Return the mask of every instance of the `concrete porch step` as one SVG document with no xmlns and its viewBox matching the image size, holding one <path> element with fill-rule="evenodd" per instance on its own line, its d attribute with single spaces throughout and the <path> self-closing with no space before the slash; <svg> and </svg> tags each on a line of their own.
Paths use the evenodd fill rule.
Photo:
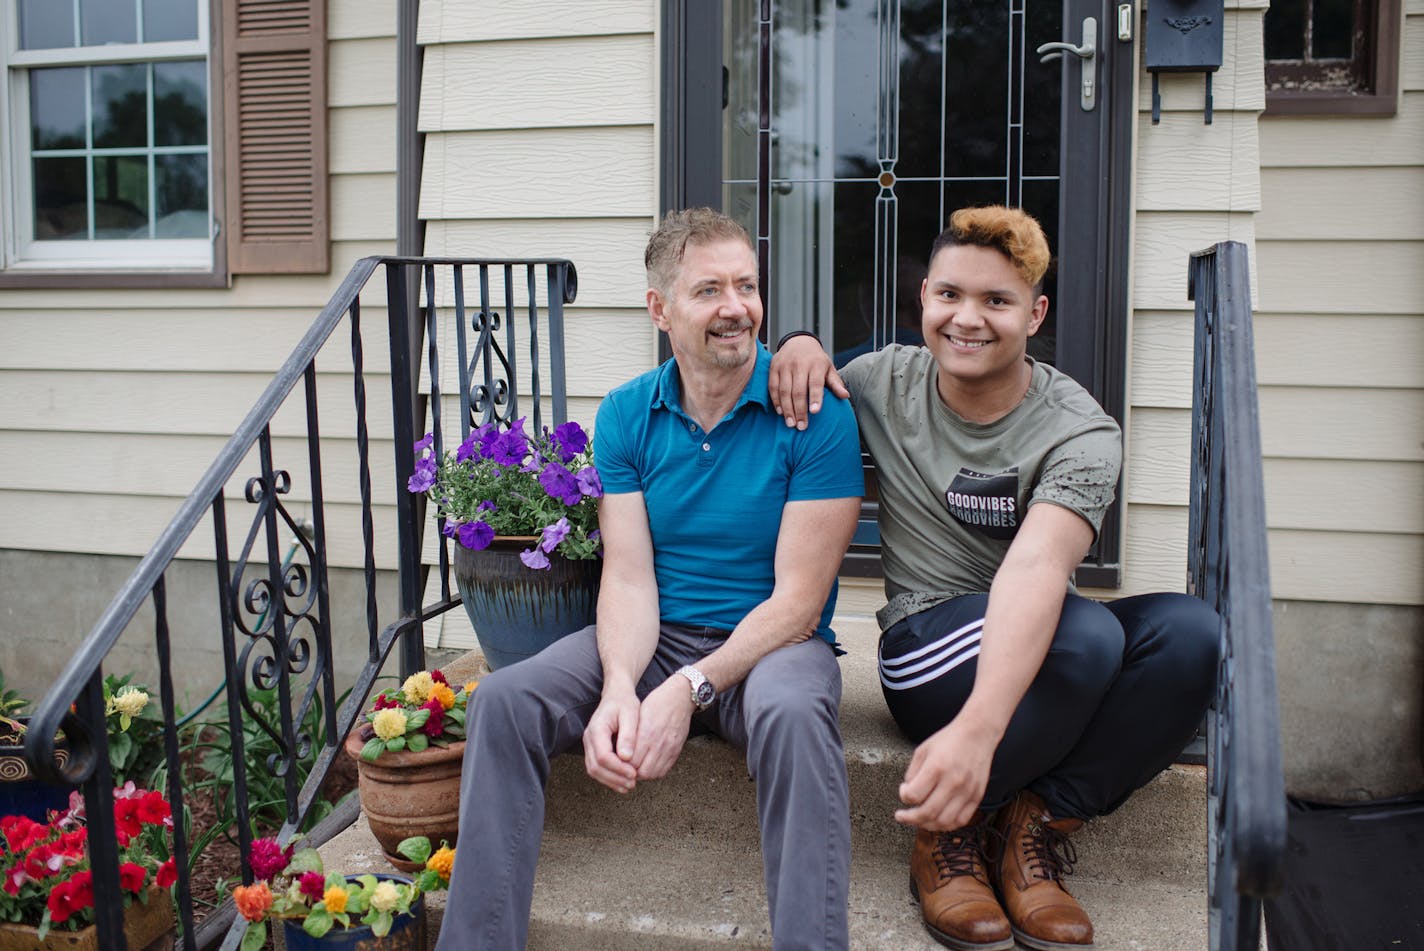
<svg viewBox="0 0 1424 951">
<path fill-rule="evenodd" d="M 530 949 L 614 949 L 770 947 L 770 930 L 763 886 L 754 791 L 741 755 L 714 737 L 693 738 L 669 777 L 620 797 L 586 778 L 579 756 L 555 760 L 530 929 Z M 1099 819 L 1074 836 L 1079 860 L 1069 886 L 1094 918 L 1099 951 L 1174 951 L 1207 947 L 1205 774 L 1200 767 L 1174 767 L 1156 778 L 1113 815 Z M 909 889 L 907 860 L 913 833 L 892 821 L 896 791 L 913 749 L 898 734 L 881 698 L 874 658 L 876 631 L 873 619 L 837 617 L 836 629 L 849 653 L 842 660 L 844 685 L 841 720 L 850 777 L 853 849 L 851 899 L 852 947 L 859 949 L 937 949 L 923 929 Z M 385 863 L 363 820 L 322 848 L 330 866 L 350 871 L 385 869 Z M 430 895 L 431 940 L 437 933 L 444 895 Z"/>
</svg>

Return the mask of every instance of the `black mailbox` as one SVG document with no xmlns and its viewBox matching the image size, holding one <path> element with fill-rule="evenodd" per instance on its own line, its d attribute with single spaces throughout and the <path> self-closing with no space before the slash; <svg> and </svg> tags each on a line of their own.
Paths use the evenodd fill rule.
<svg viewBox="0 0 1424 951">
<path fill-rule="evenodd" d="M 1158 74 L 1162 72 L 1205 72 L 1205 122 L 1212 123 L 1211 74 L 1222 66 L 1223 53 L 1224 0 L 1150 0 L 1147 8 L 1144 57 L 1146 69 L 1153 74 L 1153 124 L 1160 122 L 1160 98 L 1158 88 Z"/>
</svg>

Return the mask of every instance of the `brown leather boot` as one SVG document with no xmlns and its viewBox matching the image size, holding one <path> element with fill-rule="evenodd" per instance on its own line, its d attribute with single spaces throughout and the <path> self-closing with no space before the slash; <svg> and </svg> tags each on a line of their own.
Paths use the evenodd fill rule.
<svg viewBox="0 0 1424 951">
<path fill-rule="evenodd" d="M 1005 838 L 1001 857 L 993 868 L 994 879 L 1017 940 L 1026 947 L 1048 951 L 1092 947 L 1093 933 L 1091 920 L 1062 884 L 1063 876 L 1070 874 L 1077 855 L 1066 834 L 1083 826 L 1082 819 L 1055 819 L 1047 810 L 1041 797 L 1025 790 L 999 813 L 994 826 Z"/>
<path fill-rule="evenodd" d="M 957 951 L 1008 951 L 1014 944 L 1010 926 L 989 882 L 985 841 L 993 832 L 986 817 L 978 813 L 972 825 L 948 832 L 917 831 L 911 858 L 911 892 L 920 901 L 923 921 L 928 932 L 940 943 Z"/>
</svg>

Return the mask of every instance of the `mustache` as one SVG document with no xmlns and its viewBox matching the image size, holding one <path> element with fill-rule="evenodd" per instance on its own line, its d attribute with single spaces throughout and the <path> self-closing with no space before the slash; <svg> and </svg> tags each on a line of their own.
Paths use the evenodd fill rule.
<svg viewBox="0 0 1424 951">
<path fill-rule="evenodd" d="M 752 326 L 752 320 L 745 318 L 741 319 L 725 320 L 714 324 L 709 327 L 709 332 L 714 333 L 725 333 L 733 331 L 748 329 Z"/>
</svg>

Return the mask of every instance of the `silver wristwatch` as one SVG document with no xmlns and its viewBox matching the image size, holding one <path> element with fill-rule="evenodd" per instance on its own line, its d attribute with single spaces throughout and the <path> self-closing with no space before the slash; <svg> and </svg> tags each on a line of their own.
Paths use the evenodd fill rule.
<svg viewBox="0 0 1424 951">
<path fill-rule="evenodd" d="M 691 685 L 691 695 L 696 711 L 701 712 L 708 708 L 716 698 L 716 690 L 713 684 L 695 667 L 688 665 L 679 669 L 677 673 L 687 678 Z"/>
</svg>

